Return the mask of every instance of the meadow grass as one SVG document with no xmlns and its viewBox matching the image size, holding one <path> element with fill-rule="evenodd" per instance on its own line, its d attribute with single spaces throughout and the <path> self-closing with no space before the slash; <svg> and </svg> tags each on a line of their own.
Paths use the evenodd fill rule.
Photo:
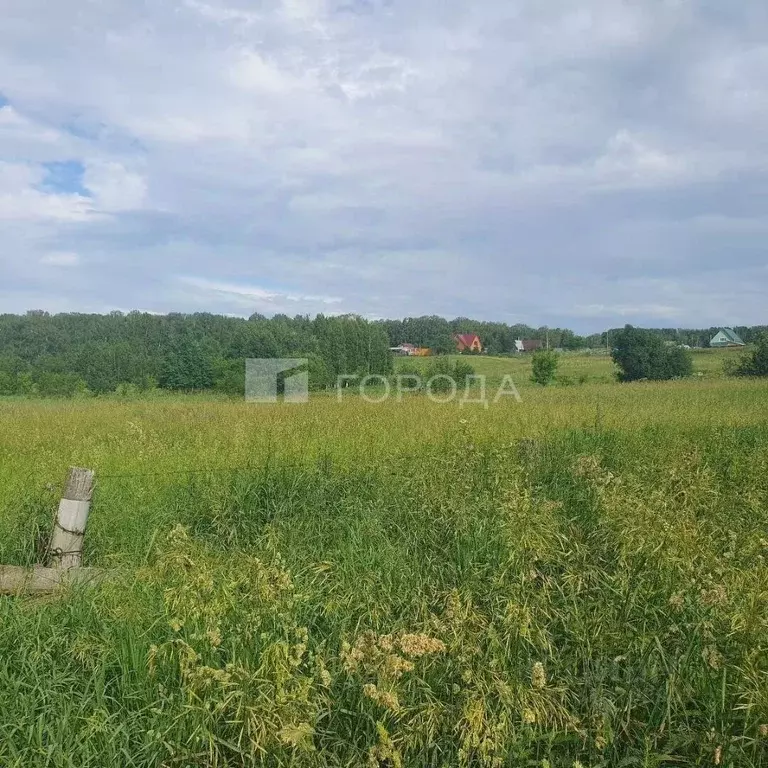
<svg viewBox="0 0 768 768">
<path fill-rule="evenodd" d="M 595 350 L 590 354 L 579 352 L 559 352 L 558 378 L 571 384 L 600 383 L 610 383 L 615 381 L 616 369 L 609 355 L 601 350 Z M 535 385 L 531 382 L 532 362 L 532 355 L 527 353 L 502 357 L 483 355 L 452 355 L 448 358 L 455 361 L 460 360 L 471 365 L 477 374 L 486 376 L 491 383 L 499 383 L 507 374 L 512 376 L 518 388 L 524 388 Z M 741 357 L 742 349 L 698 349 L 691 351 L 694 373 L 697 378 L 722 378 L 725 363 Z M 414 357 L 397 358 L 395 365 L 396 369 L 406 366 L 426 371 L 434 358 Z"/>
<path fill-rule="evenodd" d="M 86 546 L 86 563 L 111 569 L 112 577 L 100 586 L 49 598 L 0 597 L 0 766 L 31 766 L 557 766 L 768 765 L 768 382 L 711 377 L 661 384 L 586 383 L 580 386 L 541 388 L 520 384 L 523 404 L 509 400 L 490 407 L 433 404 L 420 395 L 376 405 L 351 397 L 316 396 L 308 405 L 255 406 L 204 397 L 143 400 L 19 401 L 0 403 L 0 563 L 33 563 L 38 534 L 48 528 L 68 465 L 93 466 L 99 479 Z"/>
</svg>

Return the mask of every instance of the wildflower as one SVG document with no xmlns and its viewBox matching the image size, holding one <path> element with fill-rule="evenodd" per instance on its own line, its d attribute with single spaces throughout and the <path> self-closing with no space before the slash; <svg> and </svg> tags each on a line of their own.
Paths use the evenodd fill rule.
<svg viewBox="0 0 768 768">
<path fill-rule="evenodd" d="M 154 675 L 156 669 L 157 657 L 159 650 L 157 646 L 154 644 L 150 646 L 147 658 L 147 663 L 150 675 Z"/>
<path fill-rule="evenodd" d="M 381 706 L 393 712 L 397 712 L 400 708 L 399 700 L 394 692 L 380 690 L 376 685 L 370 684 L 366 684 L 363 688 L 364 695 Z"/>
<path fill-rule="evenodd" d="M 391 653 L 394 649 L 394 641 L 391 635 L 382 635 L 378 640 L 378 645 L 381 650 L 387 653 Z"/>
<path fill-rule="evenodd" d="M 389 654 L 384 661 L 383 669 L 384 675 L 391 679 L 398 680 L 402 675 L 413 671 L 414 667 L 413 663 L 395 654 Z"/>
<path fill-rule="evenodd" d="M 292 655 L 291 662 L 293 666 L 298 667 L 301 663 L 307 649 L 308 639 L 308 632 L 306 628 L 301 628 L 296 631 L 297 643 L 292 648 Z"/>
<path fill-rule="evenodd" d="M 722 746 L 718 746 L 715 751 L 714 758 L 714 763 L 715 765 L 719 765 L 721 764 L 722 756 Z"/>
<path fill-rule="evenodd" d="M 354 647 L 350 646 L 346 641 L 342 645 L 341 656 L 345 671 L 350 672 L 354 672 L 359 668 L 360 664 L 364 662 L 366 655 L 364 648 L 367 642 L 367 637 L 363 635 L 358 638 Z"/>
<path fill-rule="evenodd" d="M 700 594 L 701 600 L 704 605 L 711 606 L 721 605 L 727 602 L 727 593 L 725 587 L 722 585 L 718 585 L 710 590 L 703 589 Z"/>
<path fill-rule="evenodd" d="M 585 455 L 579 458 L 574 468 L 574 474 L 579 477 L 592 478 L 599 474 L 600 470 L 600 459 L 594 456 Z"/>
<path fill-rule="evenodd" d="M 676 610 L 680 611 L 684 606 L 684 597 L 682 593 L 678 592 L 670 597 L 669 601 L 669 605 Z"/>
<path fill-rule="evenodd" d="M 523 723 L 531 725 L 536 723 L 536 716 L 535 712 L 530 709 L 525 709 L 523 712 Z"/>
<path fill-rule="evenodd" d="M 423 634 L 405 634 L 400 639 L 400 647 L 405 655 L 415 658 L 425 655 L 445 652 L 446 648 L 445 644 L 441 641 Z"/>
<path fill-rule="evenodd" d="M 768 724 L 761 724 L 758 729 L 758 732 L 761 737 L 768 737 Z"/>
<path fill-rule="evenodd" d="M 601 751 L 606 748 L 607 743 L 606 739 L 602 735 L 598 735 L 595 739 L 595 745 L 596 749 Z"/>
<path fill-rule="evenodd" d="M 372 684 L 366 684 L 363 688 L 363 692 L 366 697 L 371 699 L 375 699 L 378 694 L 378 690 L 376 686 Z"/>
<path fill-rule="evenodd" d="M 533 666 L 531 678 L 533 688 L 538 689 L 543 689 L 546 685 L 546 675 L 544 665 L 540 662 L 536 662 Z"/>
<path fill-rule="evenodd" d="M 378 768 L 383 765 L 391 766 L 391 768 L 403 768 L 403 762 L 401 754 L 395 747 L 391 737 L 382 723 L 378 722 L 376 726 L 378 741 L 377 745 L 370 750 L 368 764 L 372 768 Z"/>
<path fill-rule="evenodd" d="M 378 703 L 385 708 L 393 712 L 397 712 L 400 707 L 399 701 L 396 694 L 392 692 L 384 691 L 379 693 Z"/>
<path fill-rule="evenodd" d="M 453 590 L 448 597 L 446 606 L 445 617 L 448 622 L 451 622 L 460 617 L 462 605 L 460 596 L 456 590 Z"/>
<path fill-rule="evenodd" d="M 707 646 L 702 653 L 703 658 L 712 669 L 718 670 L 722 668 L 724 663 L 724 657 L 714 646 Z"/>
<path fill-rule="evenodd" d="M 312 739 L 314 735 L 314 730 L 309 723 L 300 723 L 296 725 L 289 725 L 285 726 L 279 731 L 278 736 L 281 742 L 287 746 L 300 747 L 307 749 L 311 749 L 312 745 Z"/>
</svg>

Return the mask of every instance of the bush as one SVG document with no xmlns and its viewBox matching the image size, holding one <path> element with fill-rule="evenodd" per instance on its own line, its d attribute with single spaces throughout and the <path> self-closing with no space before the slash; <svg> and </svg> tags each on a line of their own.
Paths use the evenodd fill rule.
<svg viewBox="0 0 768 768">
<path fill-rule="evenodd" d="M 79 395 L 85 395 L 87 392 L 87 384 L 82 378 L 75 374 L 67 373 L 45 373 L 36 378 L 37 392 L 44 397 L 73 397 Z"/>
<path fill-rule="evenodd" d="M 115 389 L 115 394 L 119 397 L 127 399 L 131 399 L 137 397 L 140 392 L 139 388 L 136 384 L 127 382 L 121 382 Z"/>
<path fill-rule="evenodd" d="M 14 374 L 8 373 L 4 371 L 0 371 L 0 396 L 9 396 L 17 394 L 18 388 L 17 376 Z"/>
<path fill-rule="evenodd" d="M 640 329 L 628 325 L 615 337 L 615 345 L 611 354 L 614 361 L 620 369 L 618 376 L 620 381 L 625 382 L 647 379 L 652 380 L 668 380 L 692 375 L 692 359 L 690 353 L 682 347 L 666 344 L 661 336 L 651 331 Z"/>
<path fill-rule="evenodd" d="M 159 385 L 157 379 L 153 376 L 147 373 L 138 375 L 133 383 L 136 385 L 140 392 L 145 393 L 151 392 L 158 389 Z"/>
<path fill-rule="evenodd" d="M 468 379 L 475 375 L 475 370 L 468 362 L 461 360 L 455 362 L 453 373 L 454 378 L 458 383 L 466 385 Z"/>
<path fill-rule="evenodd" d="M 452 387 L 449 380 L 455 381 L 457 387 L 466 386 L 468 379 L 475 374 L 474 368 L 463 360 L 454 361 L 447 357 L 437 357 L 429 365 L 426 372 L 426 381 L 431 383 L 430 388 L 432 392 L 448 392 Z"/>
<path fill-rule="evenodd" d="M 755 348 L 742 356 L 733 371 L 734 375 L 743 376 L 768 376 L 768 333 L 763 333 L 757 340 Z"/>
<path fill-rule="evenodd" d="M 559 362 L 557 354 L 555 352 L 547 350 L 541 350 L 534 353 L 532 361 L 532 373 L 531 380 L 535 383 L 545 386 L 553 382 L 555 379 Z"/>
<path fill-rule="evenodd" d="M 398 381 L 402 382 L 403 386 L 414 389 L 412 391 L 421 391 L 423 388 L 425 371 L 411 361 L 404 361 L 396 366 L 395 375 L 391 381 L 396 386 Z"/>
<path fill-rule="evenodd" d="M 244 397 L 245 393 L 245 365 L 243 360 L 227 360 L 220 358 L 214 362 L 214 389 L 219 392 L 230 395 Z"/>
<path fill-rule="evenodd" d="M 422 376 L 422 369 L 410 360 L 406 360 L 396 366 L 395 374 L 405 376 Z"/>
</svg>

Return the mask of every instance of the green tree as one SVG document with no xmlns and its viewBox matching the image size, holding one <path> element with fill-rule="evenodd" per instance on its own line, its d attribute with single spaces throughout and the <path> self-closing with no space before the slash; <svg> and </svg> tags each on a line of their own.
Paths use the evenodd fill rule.
<svg viewBox="0 0 768 768">
<path fill-rule="evenodd" d="M 762 333 L 758 338 L 754 349 L 751 350 L 741 357 L 735 369 L 735 374 L 741 376 L 768 376 L 768 333 Z"/>
<path fill-rule="evenodd" d="M 532 374 L 531 379 L 535 383 L 545 386 L 553 382 L 556 376 L 559 361 L 558 356 L 555 352 L 547 350 L 540 350 L 534 353 L 532 360 Z"/>
<path fill-rule="evenodd" d="M 303 357 L 308 359 L 309 387 L 311 391 L 317 391 L 322 390 L 335 384 L 335 380 L 331 375 L 327 365 L 324 360 L 320 355 L 312 353 L 300 353 L 297 357 Z"/>
<path fill-rule="evenodd" d="M 0 396 L 9 396 L 17 394 L 18 388 L 18 384 L 17 375 L 0 370 Z"/>
<path fill-rule="evenodd" d="M 190 336 L 184 335 L 176 343 L 167 355 L 163 363 L 159 380 L 160 386 L 166 389 L 186 391 L 203 390 L 211 388 L 214 383 L 214 372 L 213 361 L 206 353 L 201 344 Z"/>
<path fill-rule="evenodd" d="M 611 354 L 615 363 L 619 368 L 618 380 L 625 382 L 647 379 L 652 380 L 668 380 L 688 376 L 692 374 L 692 358 L 687 350 L 670 342 L 665 342 L 661 335 L 652 331 L 640 329 L 628 325 L 623 329 L 612 336 L 614 347 Z"/>
<path fill-rule="evenodd" d="M 231 395 L 244 397 L 245 393 L 245 365 L 244 360 L 230 360 L 222 358 L 218 358 L 213 362 L 214 388 L 216 391 Z"/>
<path fill-rule="evenodd" d="M 87 385 L 85 381 L 75 374 L 68 373 L 46 372 L 39 375 L 36 382 L 38 394 L 44 397 L 73 397 L 77 395 L 83 395 L 87 393 Z"/>
</svg>

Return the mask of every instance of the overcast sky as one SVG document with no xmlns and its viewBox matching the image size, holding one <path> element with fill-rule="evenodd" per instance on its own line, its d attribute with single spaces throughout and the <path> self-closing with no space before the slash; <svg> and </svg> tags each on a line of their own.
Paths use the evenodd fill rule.
<svg viewBox="0 0 768 768">
<path fill-rule="evenodd" d="M 768 313 L 768 2 L 760 0 L 178 0 L 1 0 L 0 13 L 0 311 L 208 311 L 241 315 L 354 312 L 371 317 L 436 314 L 572 327 L 584 333 L 618 325 L 695 326 L 767 323 Z"/>
</svg>

